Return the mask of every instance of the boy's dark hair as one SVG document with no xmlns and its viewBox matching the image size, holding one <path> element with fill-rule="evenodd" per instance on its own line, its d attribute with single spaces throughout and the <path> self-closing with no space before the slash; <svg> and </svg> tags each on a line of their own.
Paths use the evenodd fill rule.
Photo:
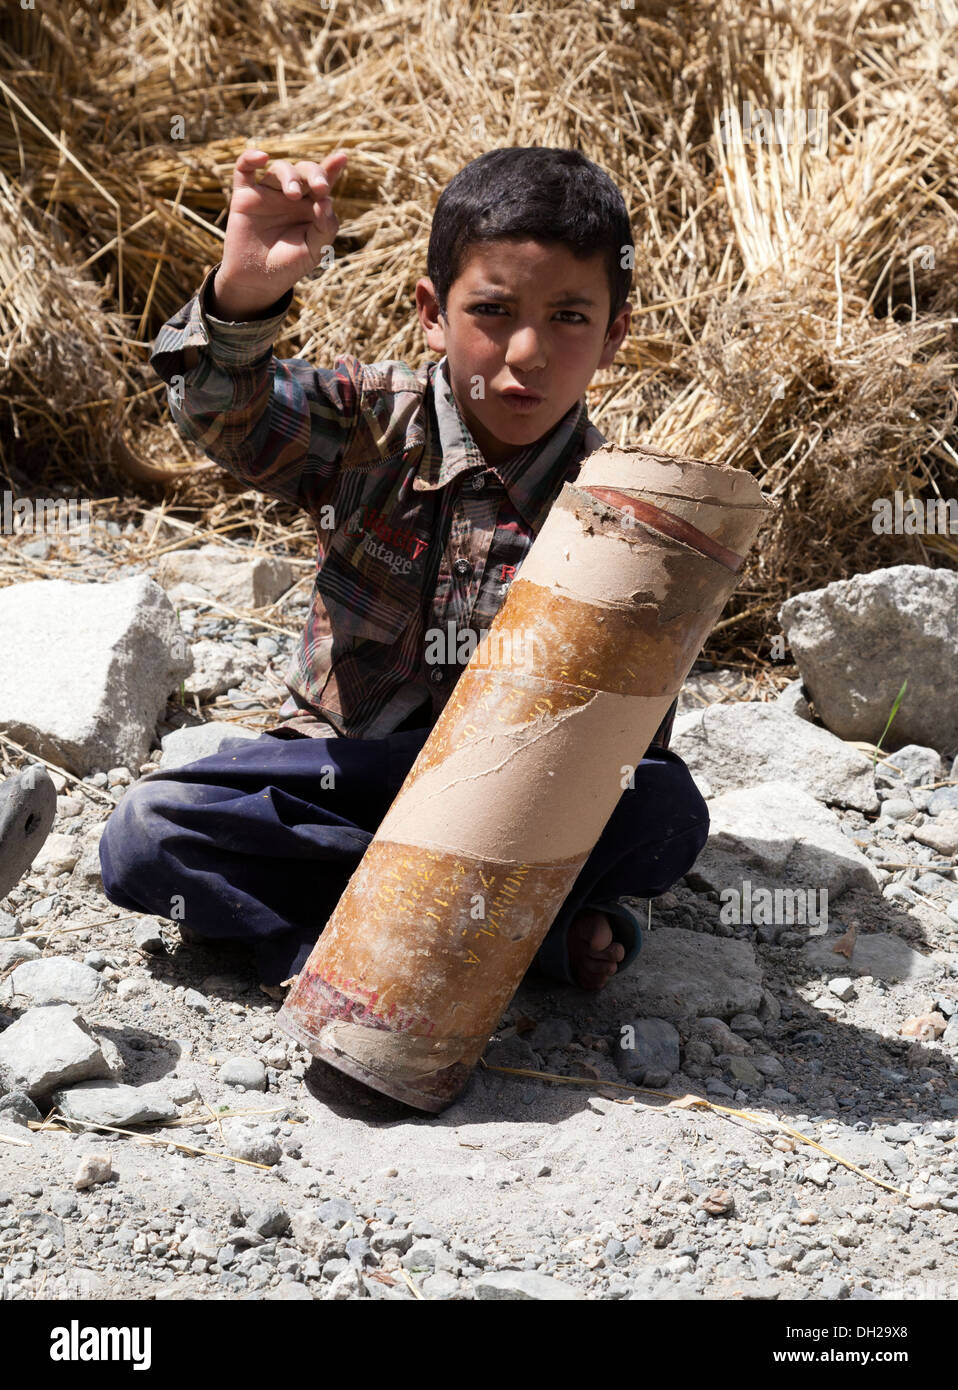
<svg viewBox="0 0 958 1390">
<path fill-rule="evenodd" d="M 441 312 L 446 317 L 448 293 L 461 268 L 469 245 L 506 238 L 525 239 L 562 244 L 582 260 L 604 252 L 611 304 L 607 329 L 626 303 L 632 286 L 632 255 L 623 256 L 623 248 L 632 248 L 633 236 L 625 201 L 615 183 L 602 169 L 577 150 L 559 147 L 508 147 L 489 151 L 470 162 L 453 177 L 438 199 L 433 218 L 427 256 L 427 274 L 433 283 Z"/>
</svg>

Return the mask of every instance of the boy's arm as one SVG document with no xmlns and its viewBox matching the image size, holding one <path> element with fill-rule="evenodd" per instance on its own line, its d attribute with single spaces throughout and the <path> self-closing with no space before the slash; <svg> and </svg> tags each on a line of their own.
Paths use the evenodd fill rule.
<svg viewBox="0 0 958 1390">
<path fill-rule="evenodd" d="M 150 365 L 167 384 L 170 410 L 179 432 L 238 479 L 263 492 L 303 506 L 317 506 L 337 476 L 355 436 L 359 416 L 361 365 L 353 358 L 338 358 L 335 370 L 316 369 L 302 359 L 277 359 L 271 349 L 292 300 L 292 289 L 273 304 L 243 320 L 221 319 L 214 289 L 217 266 L 210 270 L 197 294 L 160 328 L 150 355 Z"/>
</svg>

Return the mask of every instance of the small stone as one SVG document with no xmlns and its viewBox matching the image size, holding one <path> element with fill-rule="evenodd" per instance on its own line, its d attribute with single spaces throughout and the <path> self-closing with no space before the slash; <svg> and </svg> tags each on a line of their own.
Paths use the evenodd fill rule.
<svg viewBox="0 0 958 1390">
<path fill-rule="evenodd" d="M 531 1301 L 582 1300 L 586 1297 L 584 1293 L 558 1280 L 535 1271 L 506 1270 L 492 1273 L 484 1273 L 473 1283 L 477 1298 L 483 1300 L 524 1300 Z"/>
<path fill-rule="evenodd" d="M 915 807 L 910 799 L 892 797 L 883 801 L 881 805 L 880 818 L 895 821 L 909 819 L 915 812 Z"/>
<path fill-rule="evenodd" d="M 285 1235 L 290 1226 L 290 1215 L 281 1205 L 273 1204 L 268 1206 L 255 1209 L 247 1218 L 246 1222 L 247 1228 L 266 1238 Z"/>
<path fill-rule="evenodd" d="M 660 1018 L 639 1018 L 621 1028 L 614 1047 L 613 1058 L 620 1073 L 635 1084 L 663 1085 L 680 1068 L 680 1036 L 672 1023 Z"/>
<path fill-rule="evenodd" d="M 728 1069 L 737 1080 L 745 1085 L 757 1087 L 762 1085 L 762 1075 L 750 1059 L 738 1056 L 731 1056 L 728 1060 Z"/>
<path fill-rule="evenodd" d="M 338 1229 L 356 1216 L 355 1208 L 344 1198 L 335 1197 L 322 1202 L 316 1209 L 316 1214 L 319 1219 L 333 1229 Z"/>
<path fill-rule="evenodd" d="M 856 997 L 855 983 L 848 977 L 836 977 L 829 981 L 827 987 L 829 991 L 842 1001 L 846 1002 Z"/>
<path fill-rule="evenodd" d="M 460 1292 L 459 1283 L 455 1276 L 448 1271 L 440 1270 L 428 1276 L 422 1281 L 421 1290 L 429 1298 L 441 1300 L 445 1300 L 458 1297 Z"/>
<path fill-rule="evenodd" d="M 732 1017 L 729 1026 L 733 1032 L 746 1039 L 762 1037 L 765 1031 L 764 1024 L 755 1014 L 741 1013 Z"/>
<path fill-rule="evenodd" d="M 240 1121 L 235 1121 L 226 1127 L 227 1143 L 227 1152 L 234 1156 L 268 1166 L 273 1166 L 279 1163 L 282 1157 L 282 1149 L 279 1142 L 265 1127 L 245 1124 Z"/>
<path fill-rule="evenodd" d="M 82 1190 L 94 1185 L 109 1181 L 113 1176 L 112 1160 L 109 1155 L 87 1154 L 81 1160 L 74 1178 L 74 1187 L 78 1190 Z"/>
<path fill-rule="evenodd" d="M 185 991 L 182 1001 L 184 1006 L 200 1014 L 209 1014 L 210 1010 L 210 1004 L 208 999 L 197 990 L 190 988 Z"/>
<path fill-rule="evenodd" d="M 39 1122 L 42 1118 L 40 1112 L 31 1099 L 23 1091 L 14 1090 L 0 1098 L 0 1120 L 8 1121 L 18 1125 L 27 1126 L 29 1122 Z"/>
<path fill-rule="evenodd" d="M 26 961 L 35 960 L 41 958 L 41 951 L 32 940 L 14 940 L 0 942 L 0 972 L 4 972 L 11 967 Z"/>
<path fill-rule="evenodd" d="M 734 1213 L 735 1207 L 733 1194 L 728 1189 L 718 1188 L 708 1192 L 701 1200 L 698 1206 L 708 1215 L 714 1217 L 727 1217 Z"/>
<path fill-rule="evenodd" d="M 142 951 L 151 954 L 165 954 L 165 945 L 160 928 L 160 919 L 148 916 L 140 919 L 133 925 L 132 934 L 135 945 Z"/>
<path fill-rule="evenodd" d="M 258 1059 L 246 1057 L 230 1058 L 220 1069 L 218 1075 L 220 1081 L 224 1084 L 232 1086 L 241 1086 L 248 1090 L 264 1092 L 267 1088 L 266 1068 Z"/>
<path fill-rule="evenodd" d="M 148 985 L 142 978 L 128 977 L 118 981 L 116 988 L 117 997 L 123 1000 L 131 999 L 148 993 Z"/>
</svg>

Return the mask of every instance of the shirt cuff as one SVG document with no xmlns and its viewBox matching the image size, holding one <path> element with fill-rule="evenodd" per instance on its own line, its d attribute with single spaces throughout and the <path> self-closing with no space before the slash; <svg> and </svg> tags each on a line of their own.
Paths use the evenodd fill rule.
<svg viewBox="0 0 958 1390">
<path fill-rule="evenodd" d="M 217 263 L 207 274 L 194 299 L 187 334 L 194 333 L 204 345 L 208 345 L 213 357 L 221 364 L 231 366 L 246 366 L 256 362 L 265 354 L 270 354 L 279 329 L 292 303 L 293 291 L 289 290 L 272 305 L 247 320 L 231 321 L 216 317 L 209 308 L 212 292 L 213 281 L 221 263 Z"/>
</svg>

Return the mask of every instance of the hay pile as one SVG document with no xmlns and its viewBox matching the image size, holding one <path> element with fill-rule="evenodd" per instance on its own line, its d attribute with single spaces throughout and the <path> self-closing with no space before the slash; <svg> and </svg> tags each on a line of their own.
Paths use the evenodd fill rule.
<svg viewBox="0 0 958 1390">
<path fill-rule="evenodd" d="M 145 365 L 153 335 L 220 257 L 234 159 L 248 142 L 283 158 L 320 158 L 336 146 L 351 152 L 335 198 L 341 229 L 334 264 L 299 285 L 276 354 L 331 362 L 337 352 L 417 362 L 428 356 L 413 310 L 413 288 L 424 271 L 431 211 L 444 184 L 465 162 L 494 146 L 575 145 L 606 169 L 625 193 L 637 239 L 633 331 L 615 365 L 595 379 L 588 398 L 593 419 L 613 443 L 650 443 L 751 469 L 779 503 L 709 651 L 714 656 L 767 660 L 777 604 L 789 593 L 890 563 L 956 564 L 958 535 L 876 536 L 871 501 L 894 495 L 952 498 L 958 494 L 954 334 L 958 313 L 958 146 L 955 0 L 841 3 L 734 0 L 596 5 L 589 0 L 489 7 L 436 0 L 304 0 L 283 7 L 263 0 L 87 0 L 83 7 L 49 0 L 32 11 L 11 6 L 0 20 L 0 395 L 11 425 L 0 436 L 0 471 L 14 494 L 62 489 L 165 499 L 184 515 L 231 527 L 281 520 L 293 552 L 308 556 L 312 540 L 303 516 L 245 492 L 180 440 L 167 416 L 164 388 Z M 743 130 L 743 103 L 754 109 L 823 112 L 828 144 L 761 142 Z"/>
</svg>

